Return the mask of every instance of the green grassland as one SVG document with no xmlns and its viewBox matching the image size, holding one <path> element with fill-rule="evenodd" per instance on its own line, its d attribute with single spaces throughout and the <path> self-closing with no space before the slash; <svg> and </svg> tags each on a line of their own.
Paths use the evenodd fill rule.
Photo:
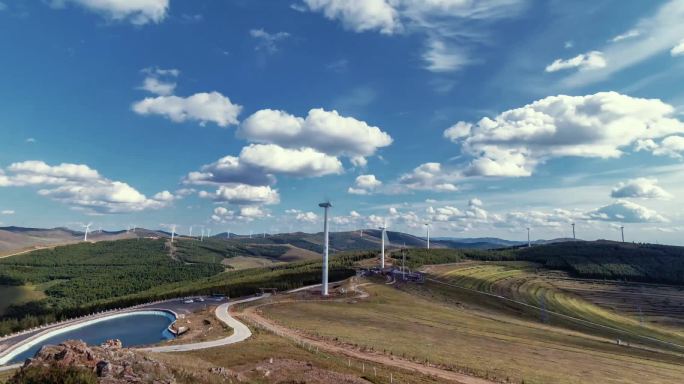
<svg viewBox="0 0 684 384">
<path fill-rule="evenodd" d="M 496 298 L 482 297 L 471 292 L 429 282 L 423 286 L 409 285 L 400 288 L 379 284 L 364 287 L 371 295 L 369 299 L 352 302 L 307 302 L 280 304 L 262 307 L 266 315 L 282 324 L 316 336 L 364 347 L 418 361 L 425 361 L 479 376 L 528 383 L 571 383 L 584 382 L 617 383 L 678 383 L 684 375 L 684 357 L 676 353 L 619 346 L 609 337 L 585 333 L 519 315 L 520 308 L 508 308 L 498 303 Z"/>
<path fill-rule="evenodd" d="M 663 348 L 663 343 L 633 336 L 638 335 L 684 346 L 684 329 L 672 329 L 649 323 L 641 323 L 638 318 L 604 307 L 596 305 L 569 291 L 558 287 L 551 276 L 538 274 L 538 265 L 527 262 L 497 262 L 491 263 L 468 262 L 456 264 L 435 266 L 428 268 L 431 275 L 442 281 L 446 281 L 459 287 L 495 294 L 540 308 L 530 310 L 542 321 L 567 323 L 569 319 L 556 315 L 556 313 L 585 320 L 597 324 L 623 331 L 624 335 L 613 331 L 614 337 Z M 668 308 L 662 308 L 663 313 Z"/>
<path fill-rule="evenodd" d="M 290 361 L 304 362 L 318 369 L 365 379 L 367 382 L 381 384 L 390 383 L 389 376 L 391 372 L 395 383 L 406 383 L 427 384 L 440 382 L 439 381 L 420 374 L 398 369 L 391 369 L 338 355 L 310 350 L 291 341 L 257 329 L 253 329 L 254 334 L 251 338 L 239 344 L 197 351 L 169 354 L 151 354 L 154 359 L 163 361 L 174 367 L 177 372 L 184 372 L 185 380 L 181 379 L 179 383 L 207 383 L 212 382 L 202 378 L 204 374 L 209 368 L 218 366 L 240 371 L 247 371 L 249 382 L 258 383 L 295 383 L 308 382 L 299 368 L 288 372 L 278 372 L 276 377 L 267 377 L 252 368 L 258 363 L 267 363 L 270 359 Z M 372 370 L 376 368 L 377 377 Z"/>
</svg>

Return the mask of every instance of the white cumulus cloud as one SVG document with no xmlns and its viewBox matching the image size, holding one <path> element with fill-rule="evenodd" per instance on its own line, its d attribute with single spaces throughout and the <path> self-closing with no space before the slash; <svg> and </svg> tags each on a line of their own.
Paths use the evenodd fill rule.
<svg viewBox="0 0 684 384">
<path fill-rule="evenodd" d="M 648 151 L 657 156 L 668 156 L 677 159 L 682 159 L 684 152 L 684 136 L 680 136 L 672 135 L 674 136 L 669 136 L 658 142 L 652 139 L 647 139 L 639 140 L 636 145 L 636 151 Z"/>
<path fill-rule="evenodd" d="M 178 69 L 173 69 L 147 68 L 141 71 L 146 74 L 146 76 L 142 84 L 139 88 L 151 93 L 162 96 L 167 96 L 173 94 L 177 84 L 170 79 L 177 77 L 180 73 Z"/>
<path fill-rule="evenodd" d="M 204 185 L 237 183 L 257 186 L 274 184 L 276 180 L 275 174 L 299 177 L 318 177 L 331 174 L 338 174 L 343 172 L 342 164 L 336 157 L 327 155 L 311 148 L 291 149 L 272 144 L 252 144 L 243 148 L 239 156 L 226 156 L 213 163 L 202 166 L 200 171 L 190 172 L 184 179 L 184 184 Z"/>
<path fill-rule="evenodd" d="M 475 157 L 463 174 L 485 176 L 530 176 L 538 165 L 551 158 L 563 157 L 616 158 L 621 156 L 624 151 L 633 147 L 644 150 L 648 147 L 644 141 L 670 137 L 676 133 L 684 133 L 684 123 L 676 118 L 674 107 L 657 99 L 636 98 L 614 92 L 602 92 L 591 95 L 581 96 L 550 96 L 519 108 L 506 111 L 493 118 L 486 117 L 474 124 L 460 122 L 457 129 L 450 128 L 445 131 L 445 136 L 455 142 L 461 144 L 464 152 Z M 675 152 L 679 147 L 679 140 L 667 138 L 660 144 Z M 658 154 L 654 148 L 650 147 L 654 154 Z"/>
<path fill-rule="evenodd" d="M 382 182 L 376 178 L 376 176 L 372 174 L 364 174 L 366 175 L 361 175 L 356 178 L 354 186 L 348 188 L 348 193 L 352 194 L 363 195 L 374 193 L 373 192 L 382 185 Z"/>
<path fill-rule="evenodd" d="M 273 173 L 303 177 L 317 177 L 330 174 L 338 174 L 342 172 L 343 168 L 341 162 L 335 157 L 317 151 L 311 148 L 292 149 L 288 148 L 284 148 L 274 144 L 252 144 L 242 149 L 239 159 L 253 168 L 258 168 L 267 173 Z"/>
<path fill-rule="evenodd" d="M 204 191 L 200 191 L 199 196 L 205 198 L 209 198 L 215 201 L 239 205 L 252 205 L 250 206 L 277 204 L 280 200 L 279 194 L 277 190 L 273 189 L 269 186 L 253 186 L 242 184 L 237 184 L 233 185 L 222 185 L 213 193 Z"/>
<path fill-rule="evenodd" d="M 304 212 L 300 210 L 294 209 L 290 209 L 285 212 L 293 215 L 295 220 L 301 222 L 310 223 L 312 224 L 318 222 L 319 217 L 316 213 L 309 211 Z"/>
<path fill-rule="evenodd" d="M 397 12 L 386 0 L 303 0 L 309 9 L 314 12 L 320 12 L 327 18 L 333 20 L 340 20 L 345 27 L 357 32 L 362 32 L 370 30 L 377 30 L 385 34 L 393 34 L 402 27 L 398 17 Z"/>
<path fill-rule="evenodd" d="M 236 220 L 240 221 L 249 222 L 259 219 L 266 218 L 270 216 L 269 212 L 258 206 L 241 206 L 237 211 L 228 209 L 224 207 L 216 207 L 213 211 L 211 218 L 215 223 L 229 223 Z"/>
<path fill-rule="evenodd" d="M 632 179 L 625 182 L 621 182 L 612 189 L 611 193 L 611 197 L 618 198 L 633 198 L 656 199 L 668 199 L 672 197 L 672 195 L 656 184 L 658 180 L 650 178 L 635 178 L 637 179 Z"/>
<path fill-rule="evenodd" d="M 218 92 L 197 93 L 188 97 L 181 97 L 173 95 L 167 96 L 160 96 L 152 98 L 146 98 L 133 104 L 132 108 L 134 112 L 143 115 L 149 115 L 154 114 L 163 116 L 177 123 L 188 121 L 199 121 L 202 126 L 211 121 L 221 127 L 226 127 L 230 125 L 235 125 L 239 122 L 237 118 L 242 109 L 242 106 L 232 103 L 230 99 Z"/>
<path fill-rule="evenodd" d="M 225 156 L 215 162 L 202 166 L 199 171 L 190 172 L 183 180 L 184 184 L 205 185 L 225 184 L 234 183 L 245 184 L 258 186 L 259 185 L 268 185 L 276 183 L 275 177 L 272 175 L 253 168 L 241 161 L 240 157 L 232 156 Z"/>
<path fill-rule="evenodd" d="M 52 0 L 51 5 L 57 8 L 62 7 L 68 3 L 76 4 L 95 12 L 101 14 L 107 18 L 116 21 L 122 21 L 126 20 L 136 25 L 142 25 L 150 23 L 159 23 L 164 20 L 167 15 L 169 7 L 169 0 Z"/>
<path fill-rule="evenodd" d="M 618 200 L 613 203 L 597 209 L 588 213 L 589 217 L 596 220 L 629 223 L 662 222 L 667 222 L 668 220 L 657 212 L 641 205 L 625 200 Z"/>
<path fill-rule="evenodd" d="M 328 111 L 321 109 L 311 109 L 305 119 L 291 115 L 283 111 L 265 109 L 256 112 L 247 118 L 241 125 L 238 131 L 238 135 L 253 142 L 276 144 L 284 147 L 295 148 L 309 147 L 330 155 L 365 156 L 373 155 L 380 148 L 385 147 L 393 143 L 390 135 L 376 127 L 351 117 L 342 116 L 336 111 Z"/>
<path fill-rule="evenodd" d="M 95 170 L 86 165 L 65 163 L 53 166 L 41 161 L 34 161 L 14 163 L 7 167 L 5 171 L 0 171 L 0 187 L 39 187 L 38 194 L 64 203 L 74 208 L 97 214 L 134 212 L 149 209 L 157 209 L 166 206 L 170 201 L 167 197 L 168 191 L 160 192 L 150 199 L 125 182 L 111 180 L 102 176 Z"/>
<path fill-rule="evenodd" d="M 459 189 L 453 182 L 457 176 L 454 172 L 445 171 L 440 163 L 431 162 L 422 164 L 415 168 L 412 172 L 402 175 L 399 179 L 400 186 L 413 190 L 424 190 L 438 192 L 453 192 Z"/>
</svg>

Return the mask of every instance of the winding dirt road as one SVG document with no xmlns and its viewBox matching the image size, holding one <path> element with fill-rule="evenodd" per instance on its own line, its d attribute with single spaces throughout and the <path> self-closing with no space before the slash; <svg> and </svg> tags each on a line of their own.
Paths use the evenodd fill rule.
<svg viewBox="0 0 684 384">
<path fill-rule="evenodd" d="M 439 368 L 399 358 L 378 353 L 360 351 L 348 346 L 314 338 L 278 324 L 271 320 L 264 317 L 257 312 L 259 308 L 278 303 L 274 302 L 248 307 L 242 312 L 236 315 L 252 323 L 256 324 L 277 335 L 299 342 L 307 344 L 327 352 L 346 356 L 355 359 L 368 361 L 404 370 L 416 371 L 426 375 L 461 384 L 490 384 L 494 382 Z M 357 293 L 356 299 L 364 299 L 370 295 L 358 287 L 372 283 L 351 286 L 353 291 Z M 309 302 L 313 300 L 294 300 L 286 302 Z M 318 301 L 333 301 L 331 300 L 314 300 Z"/>
</svg>

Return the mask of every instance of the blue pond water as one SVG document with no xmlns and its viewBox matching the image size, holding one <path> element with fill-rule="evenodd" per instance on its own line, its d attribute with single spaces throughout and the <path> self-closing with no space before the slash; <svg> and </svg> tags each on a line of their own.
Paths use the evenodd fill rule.
<svg viewBox="0 0 684 384">
<path fill-rule="evenodd" d="M 147 313 L 109 319 L 53 336 L 35 345 L 14 357 L 9 363 L 23 362 L 26 358 L 33 357 L 38 350 L 44 345 L 53 344 L 58 344 L 66 340 L 75 339 L 83 340 L 90 345 L 98 345 L 109 339 L 120 339 L 124 347 L 128 347 L 153 344 L 174 337 L 166 328 L 174 321 L 172 315 L 161 313 Z"/>
</svg>

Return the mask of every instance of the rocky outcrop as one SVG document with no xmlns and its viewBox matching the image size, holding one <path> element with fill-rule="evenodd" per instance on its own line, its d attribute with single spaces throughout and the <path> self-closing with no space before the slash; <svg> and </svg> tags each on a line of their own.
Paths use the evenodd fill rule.
<svg viewBox="0 0 684 384">
<path fill-rule="evenodd" d="M 71 369 L 77 369 L 84 372 L 91 372 L 96 378 L 98 383 L 107 384 L 138 383 L 169 384 L 177 383 L 173 374 L 165 365 L 135 351 L 123 348 L 120 340 L 108 340 L 99 347 L 90 347 L 81 341 L 71 340 L 58 345 L 43 346 L 33 359 L 27 359 L 25 363 L 12 379 L 10 383 L 22 383 L 22 377 L 30 375 L 34 376 L 42 370 L 54 372 L 55 369 L 67 372 Z"/>
</svg>

